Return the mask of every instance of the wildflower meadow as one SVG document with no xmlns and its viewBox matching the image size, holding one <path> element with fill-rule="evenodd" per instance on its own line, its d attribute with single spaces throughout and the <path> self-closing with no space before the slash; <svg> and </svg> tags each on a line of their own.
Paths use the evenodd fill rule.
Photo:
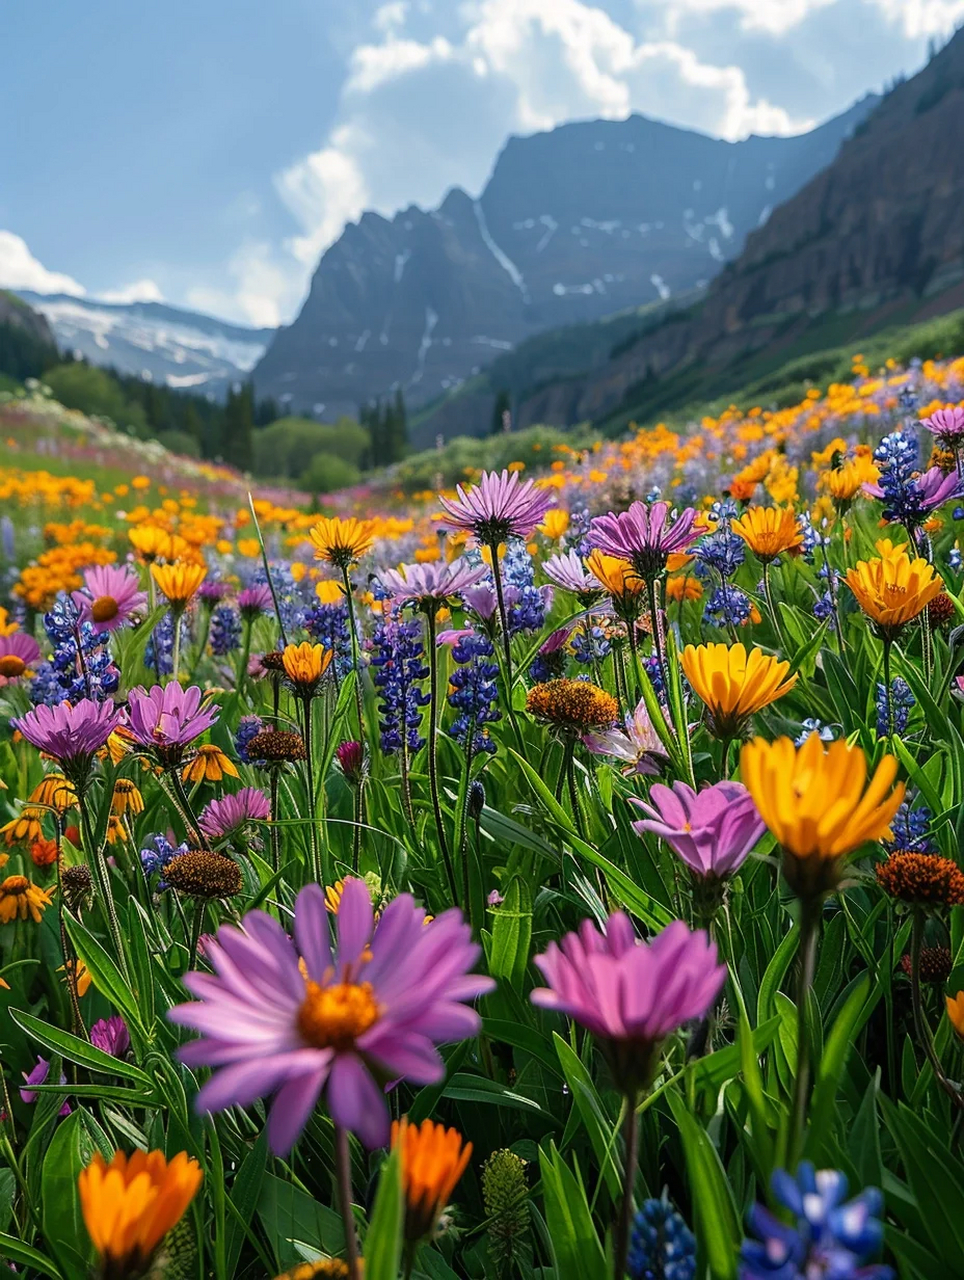
<svg viewBox="0 0 964 1280">
<path fill-rule="evenodd" d="M 857 358 L 850 379 L 783 409 L 739 409 L 580 450 L 556 445 L 534 464 L 467 476 L 456 488 L 405 494 L 393 473 L 310 512 L 291 494 L 240 496 L 224 476 L 151 471 L 116 482 L 19 465 L 0 469 L 0 1053 L 0 1261 L 21 1277 L 410 1280 L 886 1280 L 964 1276 L 964 872 L 959 865 L 964 808 L 964 359 L 870 369 Z"/>
</svg>

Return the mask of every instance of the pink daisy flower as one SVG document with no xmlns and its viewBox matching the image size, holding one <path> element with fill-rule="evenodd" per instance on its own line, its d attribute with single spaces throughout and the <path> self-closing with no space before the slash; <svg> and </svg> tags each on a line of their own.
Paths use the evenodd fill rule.
<svg viewBox="0 0 964 1280">
<path fill-rule="evenodd" d="M 459 911 L 454 908 L 424 925 L 424 913 L 407 893 L 391 901 L 375 924 L 368 887 L 361 879 L 348 879 L 337 911 L 335 946 L 331 946 L 324 891 L 316 883 L 303 888 L 296 899 L 293 942 L 276 920 L 259 910 L 245 915 L 242 929 L 224 925 L 204 952 L 216 973 L 188 973 L 182 980 L 198 1001 L 174 1008 L 170 1019 L 200 1032 L 202 1038 L 181 1048 L 179 1057 L 191 1067 L 212 1066 L 216 1072 L 198 1093 L 197 1109 L 215 1112 L 274 1094 L 268 1122 L 268 1140 L 275 1154 L 288 1153 L 321 1096 L 336 1124 L 352 1131 L 370 1148 L 386 1144 L 389 1136 L 389 1115 L 384 1094 L 385 1081 L 404 1079 L 426 1085 L 443 1079 L 444 1065 L 435 1045 L 476 1036 L 481 1019 L 466 1003 L 493 989 L 492 979 L 469 973 L 481 953 Z"/>
<path fill-rule="evenodd" d="M 528 538 L 542 521 L 555 500 L 551 492 L 537 489 L 533 479 L 521 481 L 518 473 L 503 470 L 501 474 L 483 472 L 478 483 L 464 490 L 460 484 L 456 489 L 457 499 L 450 499 L 440 496 L 439 501 L 445 512 L 442 522 L 443 527 L 469 532 L 486 545 L 495 546 L 512 538 Z"/>
<path fill-rule="evenodd" d="M 112 565 L 96 565 L 84 570 L 84 589 L 72 593 L 72 599 L 80 611 L 80 622 L 91 622 L 95 631 L 99 633 L 115 630 L 129 622 L 134 615 L 145 608 L 148 594 L 140 589 L 140 576 L 132 567 Z"/>
<path fill-rule="evenodd" d="M 0 636 L 0 688 L 30 674 L 30 668 L 34 667 L 41 657 L 41 649 L 32 636 L 20 631 Z"/>
<path fill-rule="evenodd" d="M 704 930 L 691 931 L 683 921 L 675 921 L 646 943 L 637 938 L 628 916 L 621 912 L 611 914 L 602 933 L 590 919 L 583 922 L 578 932 L 568 933 L 559 945 L 554 942 L 534 962 L 549 984 L 530 993 L 533 1004 L 568 1015 L 595 1035 L 610 1064 L 617 1087 L 631 1097 L 652 1080 L 663 1041 L 685 1023 L 703 1017 L 711 1007 L 726 979 L 726 966 L 717 963 L 717 949 Z"/>
<path fill-rule="evenodd" d="M 592 545 L 604 553 L 631 563 L 640 578 L 651 581 L 664 572 L 669 554 L 682 553 L 699 537 L 699 530 L 693 528 L 698 514 L 693 508 L 686 508 L 673 519 L 669 502 L 660 501 L 650 506 L 635 500 L 625 512 L 597 517 L 592 520 L 589 535 Z"/>
</svg>

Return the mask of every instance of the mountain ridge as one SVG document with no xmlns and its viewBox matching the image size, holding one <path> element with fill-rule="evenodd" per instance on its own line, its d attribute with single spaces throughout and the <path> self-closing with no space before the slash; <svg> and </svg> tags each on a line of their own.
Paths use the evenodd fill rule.
<svg viewBox="0 0 964 1280">
<path fill-rule="evenodd" d="M 415 410 L 462 383 L 507 349 L 546 329 L 579 323 L 688 291 L 709 280 L 738 251 L 749 231 L 835 155 L 840 143 L 868 114 L 877 98 L 868 96 L 809 133 L 790 137 L 753 137 L 732 143 L 633 114 L 622 121 L 575 121 L 539 134 L 508 139 L 478 200 L 453 187 L 434 211 L 412 205 L 389 218 L 367 211 L 321 257 L 299 317 L 277 334 L 253 374 L 260 395 L 270 395 L 292 409 L 332 416 L 400 387 Z"/>
</svg>

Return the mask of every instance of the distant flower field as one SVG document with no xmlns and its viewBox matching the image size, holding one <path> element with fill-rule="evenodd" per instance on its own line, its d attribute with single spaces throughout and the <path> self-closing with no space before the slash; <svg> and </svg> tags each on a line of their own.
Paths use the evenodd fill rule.
<svg viewBox="0 0 964 1280">
<path fill-rule="evenodd" d="M 308 512 L 299 494 L 247 491 L 241 476 L 129 440 L 38 397 L 0 404 L 0 1041 L 0 1258 L 21 1274 L 64 1280 L 139 1277 L 570 1280 L 877 1280 L 961 1275 L 964 1077 L 964 630 L 964 359 L 871 370 L 855 358 L 852 379 L 786 408 L 737 410 L 582 450 L 555 445 L 539 465 L 466 476 L 455 489 L 403 495 L 391 474 L 332 497 L 328 515 Z"/>
</svg>

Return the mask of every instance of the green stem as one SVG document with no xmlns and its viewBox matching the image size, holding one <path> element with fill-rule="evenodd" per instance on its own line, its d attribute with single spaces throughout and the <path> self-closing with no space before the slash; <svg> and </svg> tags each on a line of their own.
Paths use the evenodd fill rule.
<svg viewBox="0 0 964 1280">
<path fill-rule="evenodd" d="M 354 687 L 354 694 L 359 742 L 365 742 L 361 680 L 361 671 L 352 587 L 348 566 L 343 568 L 343 576 L 349 627 L 353 668 L 355 680 Z"/>
<path fill-rule="evenodd" d="M 647 594 L 651 621 L 654 649 L 661 672 L 668 689 L 668 673 L 665 661 L 660 612 L 656 579 L 649 576 L 646 580 Z"/>
<path fill-rule="evenodd" d="M 429 720 L 427 745 L 430 789 L 435 823 L 441 852 L 445 867 L 453 904 L 458 905 L 459 895 L 441 808 L 438 772 L 437 749 L 438 699 L 438 658 L 436 638 L 436 619 L 433 605 L 425 611 L 430 683 Z"/>
<path fill-rule="evenodd" d="M 342 1126 L 335 1124 L 334 1131 L 335 1166 L 338 1191 L 339 1206 L 344 1228 L 348 1280 L 361 1280 L 356 1229 L 352 1205 L 351 1166 L 348 1133 Z"/>
<path fill-rule="evenodd" d="M 201 626 L 195 656 L 191 665 L 191 672 L 192 680 L 196 670 L 204 656 L 210 632 L 211 621 L 213 608 L 202 604 L 201 609 Z"/>
<path fill-rule="evenodd" d="M 188 969 L 192 970 L 196 967 L 199 941 L 205 912 L 205 899 L 198 898 L 195 902 L 189 947 L 189 956 Z"/>
<path fill-rule="evenodd" d="M 187 833 L 195 842 L 198 848 L 207 848 L 207 841 L 200 829 L 198 822 L 189 799 L 184 788 L 180 772 L 179 764 L 168 771 L 174 793 L 175 804 L 179 811 L 187 829 Z"/>
<path fill-rule="evenodd" d="M 238 664 L 236 680 L 236 691 L 240 696 L 243 692 L 250 653 L 253 622 L 253 618 L 245 618 L 244 624 L 243 640 Z"/>
<path fill-rule="evenodd" d="M 892 695 L 891 668 L 891 654 L 893 642 L 889 636 L 885 635 L 883 639 L 883 673 L 888 744 L 892 743 L 895 733 L 895 718 Z"/>
<path fill-rule="evenodd" d="M 796 1169 L 802 1152 L 810 1083 L 811 1051 L 807 1013 L 809 997 L 814 978 L 822 912 L 821 899 L 801 899 L 800 937 L 798 947 L 797 1022 L 797 1059 L 791 1118 L 791 1129 L 788 1145 L 788 1168 Z"/>
<path fill-rule="evenodd" d="M 787 646 L 773 594 L 770 581 L 770 568 L 772 563 L 768 560 L 764 560 L 762 566 L 762 573 L 764 592 L 769 612 L 771 616 L 781 651 L 786 654 Z"/>
<path fill-rule="evenodd" d="M 615 1231 L 614 1260 L 614 1280 L 624 1280 L 633 1208 L 633 1199 L 638 1161 L 639 1131 L 639 1120 L 634 1097 L 628 1096 L 624 1102 L 625 1111 L 623 1125 L 625 1156 L 624 1189 Z"/>
<path fill-rule="evenodd" d="M 324 884 L 318 840 L 313 750 L 312 717 L 312 698 L 301 698 L 305 752 L 306 788 L 308 803 L 310 863 L 311 876 L 316 883 Z"/>
<path fill-rule="evenodd" d="M 171 613 L 173 628 L 172 667 L 172 681 L 175 683 L 179 682 L 179 675 L 181 640 L 181 623 L 183 610 L 171 608 Z"/>
<path fill-rule="evenodd" d="M 959 1090 L 949 1079 L 943 1070 L 923 1008 L 920 977 L 920 961 L 924 928 L 924 913 L 916 907 L 913 914 L 911 949 L 911 980 L 913 1017 L 916 1037 L 924 1051 L 940 1087 L 960 1110 L 964 1110 L 964 1097 Z"/>
<path fill-rule="evenodd" d="M 352 854 L 352 873 L 357 876 L 360 860 L 361 837 L 363 818 L 363 791 L 364 783 L 363 779 L 359 779 L 355 785 L 353 799 L 353 831 Z"/>
<path fill-rule="evenodd" d="M 103 847 L 96 847 L 88 813 L 84 788 L 78 788 L 78 807 L 80 815 L 84 846 L 95 872 L 112 942 L 117 953 L 117 963 L 125 979 L 129 979 L 126 957 L 118 918 L 109 877 L 110 873 L 104 854 Z"/>
<path fill-rule="evenodd" d="M 278 821 L 279 779 L 279 767 L 275 764 L 270 770 L 270 807 L 271 817 L 270 834 L 273 870 L 277 872 L 280 868 L 280 838 L 281 834 Z"/>
</svg>

